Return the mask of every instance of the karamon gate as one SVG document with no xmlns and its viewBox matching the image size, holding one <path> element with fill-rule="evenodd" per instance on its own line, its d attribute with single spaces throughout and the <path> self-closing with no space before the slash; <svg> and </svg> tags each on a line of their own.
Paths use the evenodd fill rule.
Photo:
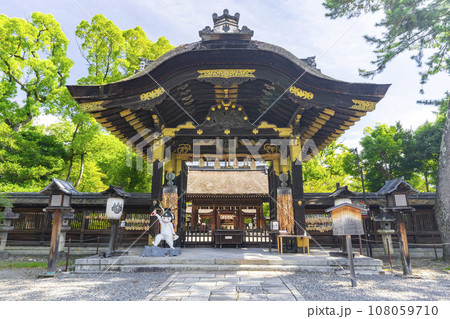
<svg viewBox="0 0 450 319">
<path fill-rule="evenodd" d="M 205 28 L 199 32 L 202 41 L 179 46 L 154 61 L 143 61 L 141 70 L 130 77 L 120 81 L 104 85 L 80 86 L 68 86 L 69 91 L 84 111 L 90 114 L 104 127 L 145 159 L 153 167 L 152 198 L 160 200 L 175 213 L 177 233 L 186 228 L 186 199 L 188 170 L 186 162 L 193 162 L 196 166 L 227 171 L 252 170 L 259 163 L 269 163 L 267 198 L 270 204 L 270 219 L 279 221 L 281 230 L 303 235 L 305 227 L 302 169 L 302 164 L 335 140 L 370 111 L 373 111 L 388 89 L 389 85 L 344 82 L 324 75 L 316 66 L 314 58 L 300 59 L 282 48 L 268 43 L 252 40 L 253 31 L 246 27 L 239 28 L 239 14 L 231 15 L 225 10 L 222 16 L 213 15 L 214 26 Z M 217 200 L 222 194 L 215 197 L 216 204 L 197 197 L 200 206 L 211 208 L 213 221 L 221 220 L 215 206 L 234 207 L 224 214 L 239 210 L 238 204 L 230 205 L 234 195 L 221 202 Z M 248 205 L 262 214 L 261 199 L 250 198 Z M 190 224 L 200 223 L 197 210 L 192 206 Z M 245 216 L 241 214 L 241 219 L 233 220 L 233 227 L 239 229 Z"/>
</svg>

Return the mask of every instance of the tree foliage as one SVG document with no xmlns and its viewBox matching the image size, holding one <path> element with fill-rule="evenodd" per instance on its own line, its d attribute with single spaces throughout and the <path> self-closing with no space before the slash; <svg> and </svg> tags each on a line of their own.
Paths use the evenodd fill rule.
<svg viewBox="0 0 450 319">
<path fill-rule="evenodd" d="M 334 142 L 306 163 L 303 165 L 304 191 L 307 192 L 333 192 L 336 188 L 336 183 L 343 185 L 347 185 L 352 189 L 359 192 L 361 189 L 361 185 L 358 173 L 354 174 L 355 170 L 358 171 L 357 169 L 356 162 L 349 163 L 348 159 L 351 154 L 350 150 L 342 144 Z"/>
<path fill-rule="evenodd" d="M 44 134 L 44 127 L 31 127 L 26 130 L 16 132 L 3 122 L 0 126 L 0 191 L 4 192 L 31 191 L 40 191 L 51 182 L 51 176 L 60 177 L 64 167 L 64 163 L 67 158 L 67 153 L 63 144 L 57 140 L 56 136 Z"/>
<path fill-rule="evenodd" d="M 385 181 L 402 176 L 408 180 L 412 179 L 414 166 L 406 155 L 413 149 L 413 132 L 403 129 L 399 122 L 394 126 L 389 126 L 385 124 L 380 124 L 373 128 L 368 127 L 364 131 L 364 136 L 361 142 L 362 149 L 361 156 L 362 162 L 365 169 L 366 183 L 368 191 L 377 191 L 383 186 Z"/>
<path fill-rule="evenodd" d="M 415 60 L 419 68 L 422 68 L 425 59 L 425 68 L 420 71 L 422 84 L 427 82 L 430 76 L 442 72 L 450 72 L 450 2 L 446 0 L 400 0 L 396 1 L 388 0 L 326 0 L 323 4 L 328 11 L 326 15 L 333 19 L 340 17 L 356 17 L 364 13 L 383 12 L 384 16 L 375 26 L 383 28 L 382 36 L 365 36 L 365 39 L 376 47 L 374 51 L 378 57 L 372 63 L 376 68 L 372 70 L 359 70 L 362 76 L 368 77 L 382 72 L 388 63 L 401 53 L 409 51 L 413 52 L 411 58 Z"/>
<path fill-rule="evenodd" d="M 156 43 L 148 39 L 142 28 L 138 26 L 133 29 L 121 30 L 110 20 L 101 15 L 95 15 L 92 19 L 90 23 L 84 20 L 77 26 L 76 35 L 82 42 L 80 47 L 84 57 L 88 65 L 88 75 L 77 82 L 80 84 L 102 84 L 117 81 L 123 78 L 131 75 L 139 68 L 140 58 L 145 58 L 151 60 L 156 58 L 173 47 L 166 38 L 160 37 Z"/>
<path fill-rule="evenodd" d="M 151 189 L 151 176 L 145 171 L 137 171 L 126 164 L 127 148 L 123 143 L 107 132 L 88 114 L 82 112 L 65 87 L 69 72 L 73 64 L 66 54 L 69 43 L 58 22 L 50 14 L 32 13 L 30 21 L 0 15 L 0 191 L 40 191 L 55 177 L 72 181 L 79 191 L 96 192 L 103 190 L 110 184 L 118 185 L 122 183 L 127 191 L 146 192 Z M 102 84 L 120 80 L 131 75 L 139 68 L 140 58 L 154 59 L 173 47 L 163 36 L 154 44 L 140 27 L 122 31 L 111 21 L 100 15 L 96 15 L 90 23 L 82 21 L 77 28 L 76 34 L 81 43 L 81 50 L 88 64 L 87 75 L 76 82 L 80 84 Z M 42 113 L 60 115 L 60 122 L 45 127 L 33 125 L 31 120 Z"/>
<path fill-rule="evenodd" d="M 9 18 L 4 15 L 0 15 L 0 119 L 7 124 L 17 132 L 34 118 L 43 112 L 47 114 L 55 114 L 62 111 L 67 105 L 67 90 L 64 86 L 69 75 L 69 71 L 73 63 L 66 55 L 69 42 L 58 23 L 52 15 L 36 12 L 31 15 L 31 21 L 17 18 Z"/>
</svg>

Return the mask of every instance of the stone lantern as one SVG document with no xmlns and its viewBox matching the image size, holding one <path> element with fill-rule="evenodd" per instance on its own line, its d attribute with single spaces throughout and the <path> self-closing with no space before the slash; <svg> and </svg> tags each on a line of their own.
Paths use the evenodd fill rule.
<svg viewBox="0 0 450 319">
<path fill-rule="evenodd" d="M 3 250 L 5 250 L 7 241 L 8 232 L 12 231 L 13 229 L 13 220 L 17 219 L 19 218 L 19 214 L 14 214 L 12 210 L 9 206 L 5 208 L 3 218 L 3 224 L 0 224 L 0 257 L 3 256 L 7 257 L 9 255 Z"/>
<path fill-rule="evenodd" d="M 420 193 L 416 190 L 404 180 L 404 176 L 396 179 L 386 181 L 385 185 L 376 193 L 379 195 L 386 195 L 386 207 L 381 208 L 382 212 L 386 213 L 390 212 L 396 214 L 397 226 L 397 232 L 404 275 L 411 275 L 412 273 L 407 237 L 405 220 L 403 216 L 403 212 L 411 212 L 416 210 L 410 206 L 408 196 L 413 193 Z"/>
<path fill-rule="evenodd" d="M 119 223 L 121 219 L 123 213 L 124 203 L 124 199 L 130 197 L 129 193 L 125 192 L 122 186 L 121 187 L 110 185 L 108 189 L 100 193 L 104 195 L 108 195 L 108 198 L 106 206 L 106 217 L 110 220 L 111 226 L 111 232 L 109 245 L 109 249 L 105 256 L 108 257 L 126 253 L 118 251 L 118 237 Z"/>
<path fill-rule="evenodd" d="M 375 222 L 379 222 L 380 226 L 378 230 L 377 231 L 382 237 L 383 247 L 385 256 L 386 255 L 388 255 L 388 252 L 393 253 L 392 235 L 393 233 L 394 235 L 395 231 L 391 226 L 395 221 L 395 217 L 391 215 L 386 212 L 383 212 L 375 217 L 374 220 Z"/>
<path fill-rule="evenodd" d="M 44 212 L 48 212 L 53 214 L 53 223 L 47 272 L 46 276 L 52 276 L 55 274 L 58 255 L 60 248 L 64 249 L 65 235 L 67 230 L 70 229 L 69 223 L 69 219 L 74 218 L 73 210 L 71 204 L 72 196 L 80 193 L 73 187 L 72 183 L 54 178 L 53 181 L 40 193 L 50 195 L 48 207 L 43 209 Z"/>
</svg>

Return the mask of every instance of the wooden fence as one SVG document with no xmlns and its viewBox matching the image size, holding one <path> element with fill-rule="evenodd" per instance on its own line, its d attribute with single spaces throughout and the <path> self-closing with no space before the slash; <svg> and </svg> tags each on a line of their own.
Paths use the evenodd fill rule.
<svg viewBox="0 0 450 319">
<path fill-rule="evenodd" d="M 29 245 L 36 245 L 47 246 L 51 238 L 52 219 L 50 214 L 42 212 L 42 209 L 20 208 L 15 208 L 13 212 L 20 213 L 19 218 L 13 222 L 14 228 L 8 235 L 8 246 Z M 75 218 L 70 221 L 71 230 L 66 234 L 71 237 L 73 245 L 89 246 L 96 245 L 98 240 L 102 243 L 108 243 L 111 225 L 102 209 L 76 209 Z M 147 244 L 149 231 L 154 234 L 159 232 L 159 224 L 154 217 L 150 217 L 149 213 L 136 210 L 124 211 L 125 227 L 120 227 L 119 236 L 120 245 L 127 245 L 135 242 L 139 245 Z M 417 211 L 404 213 L 409 243 L 423 244 L 441 243 L 433 209 L 417 209 Z M 318 245 L 315 241 L 322 245 L 335 247 L 339 245 L 338 238 L 332 235 L 330 220 L 323 209 L 307 209 L 306 214 L 307 226 L 306 230 L 315 239 L 310 241 L 312 246 Z M 183 245 L 194 246 L 211 246 L 214 240 L 213 235 L 214 229 L 210 226 L 202 226 L 192 227 L 186 224 L 182 231 L 180 240 Z M 244 244 L 248 246 L 259 246 L 263 247 L 269 244 L 269 235 L 267 228 L 257 229 L 246 229 L 244 236 Z M 381 237 L 377 232 L 379 224 L 371 221 L 369 223 L 372 240 L 381 245 Z"/>
</svg>

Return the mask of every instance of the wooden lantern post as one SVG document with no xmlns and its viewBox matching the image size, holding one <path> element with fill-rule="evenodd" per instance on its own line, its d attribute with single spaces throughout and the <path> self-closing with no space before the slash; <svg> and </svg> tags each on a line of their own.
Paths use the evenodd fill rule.
<svg viewBox="0 0 450 319">
<path fill-rule="evenodd" d="M 362 223 L 361 212 L 367 211 L 365 208 L 351 204 L 351 200 L 347 197 L 352 194 L 346 187 L 339 187 L 331 196 L 335 198 L 335 206 L 327 209 L 325 212 L 331 212 L 332 216 L 333 232 L 333 236 L 345 236 L 346 240 L 346 245 L 348 256 L 352 288 L 357 286 L 355 273 L 353 255 L 351 239 L 351 235 L 360 235 L 364 234 L 363 224 Z"/>
<path fill-rule="evenodd" d="M 386 196 L 386 207 L 380 209 L 385 213 L 391 212 L 396 215 L 397 223 L 397 233 L 399 242 L 399 246 L 402 263 L 403 273 L 405 275 L 412 275 L 412 268 L 411 264 L 407 238 L 406 225 L 403 213 L 415 211 L 415 209 L 409 205 L 409 200 L 408 195 L 412 193 L 419 193 L 417 190 L 413 189 L 411 185 L 406 182 L 403 177 L 392 180 L 386 181 L 386 184 L 376 193 L 378 194 Z"/>
<path fill-rule="evenodd" d="M 70 219 L 74 217 L 73 210 L 71 206 L 71 200 L 73 195 L 80 194 L 73 186 L 72 183 L 54 178 L 53 179 L 52 183 L 47 186 L 41 193 L 50 195 L 48 207 L 44 208 L 44 212 L 48 212 L 53 214 L 53 222 L 47 272 L 45 276 L 54 276 L 57 262 L 60 243 L 62 222 L 64 217 Z"/>
<path fill-rule="evenodd" d="M 106 208 L 106 217 L 110 220 L 111 224 L 111 230 L 109 246 L 108 252 L 104 255 L 107 257 L 126 254 L 127 253 L 118 250 L 118 241 L 119 223 L 123 213 L 124 203 L 124 199 L 130 197 L 128 193 L 124 191 L 122 186 L 118 187 L 111 184 L 108 189 L 100 193 L 104 195 L 108 195 L 108 198 Z"/>
</svg>

